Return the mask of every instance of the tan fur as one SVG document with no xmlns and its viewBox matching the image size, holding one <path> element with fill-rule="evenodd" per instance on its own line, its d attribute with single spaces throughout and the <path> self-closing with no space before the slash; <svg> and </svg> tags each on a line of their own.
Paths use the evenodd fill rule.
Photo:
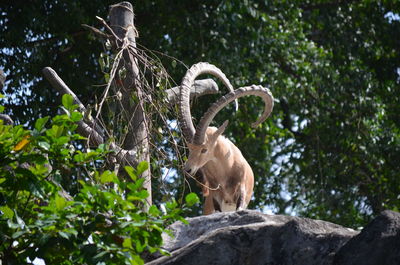
<svg viewBox="0 0 400 265">
<path fill-rule="evenodd" d="M 200 168 L 204 176 L 203 183 L 212 189 L 203 188 L 203 194 L 206 198 L 203 210 L 204 215 L 211 214 L 217 210 L 214 204 L 214 200 L 222 211 L 226 211 L 241 210 L 246 208 L 251 198 L 254 184 L 254 176 L 250 166 L 243 156 L 240 150 L 229 140 L 221 135 L 225 129 L 227 122 L 218 129 L 214 127 L 208 127 L 206 131 L 205 141 L 202 145 L 188 144 L 190 153 L 185 165 L 185 170 L 191 174 L 195 174 Z M 202 149 L 207 149 L 207 152 L 202 153 Z"/>
</svg>

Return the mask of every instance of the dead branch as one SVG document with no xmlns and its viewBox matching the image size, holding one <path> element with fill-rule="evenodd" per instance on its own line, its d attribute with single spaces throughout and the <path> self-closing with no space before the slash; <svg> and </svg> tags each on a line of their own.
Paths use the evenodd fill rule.
<svg viewBox="0 0 400 265">
<path fill-rule="evenodd" d="M 72 96 L 74 100 L 74 103 L 78 105 L 80 113 L 81 112 L 86 112 L 86 108 L 85 107 L 76 95 L 65 83 L 51 67 L 47 67 L 43 68 L 42 73 L 52 86 L 54 88 L 58 91 L 61 95 L 68 94 Z"/>
<path fill-rule="evenodd" d="M 7 125 L 12 125 L 14 122 L 13 121 L 8 115 L 4 114 L 0 114 L 0 120 L 3 120 L 4 124 Z"/>
<path fill-rule="evenodd" d="M 219 92 L 218 86 L 214 80 L 212 79 L 204 79 L 202 80 L 196 80 L 190 91 L 190 98 L 191 100 L 197 97 L 198 97 L 209 94 L 215 94 Z M 180 86 L 178 86 L 170 89 L 166 90 L 168 103 L 172 105 L 176 104 L 179 98 L 180 88 Z"/>
<path fill-rule="evenodd" d="M 65 83 L 51 67 L 45 67 L 42 71 L 44 76 L 48 80 L 52 87 L 56 89 L 60 94 L 61 96 L 65 94 L 69 94 L 73 97 L 74 103 L 78 105 L 78 110 L 83 113 L 87 114 L 87 110 L 86 108 L 76 95 Z M 87 118 L 84 122 L 86 125 L 95 130 L 96 134 L 103 135 L 103 131 L 97 119 L 94 121 L 92 117 L 89 115 L 87 115 Z M 87 131 L 87 129 L 79 128 L 83 132 Z M 85 135 L 85 137 L 89 137 L 89 135 Z"/>
<path fill-rule="evenodd" d="M 81 24 L 81 26 L 90 31 L 98 37 L 102 39 L 108 39 L 112 38 L 112 35 L 107 34 L 96 28 L 86 24 Z"/>
<path fill-rule="evenodd" d="M 61 95 L 68 94 L 72 96 L 76 105 L 77 103 L 79 111 L 85 112 L 86 108 L 75 94 L 65 83 L 52 68 L 47 67 L 42 70 L 45 77 L 50 83 Z M 106 139 L 102 132 L 104 130 L 98 129 L 101 127 L 93 120 L 91 125 L 84 121 L 77 122 L 78 127 L 77 129 L 80 134 L 88 138 L 89 142 L 89 146 L 97 146 L 106 142 Z M 137 149 L 127 150 L 123 149 L 113 142 L 110 142 L 110 149 L 114 151 L 114 154 L 112 154 L 116 159 L 118 164 L 122 165 L 127 164 L 127 161 L 137 163 Z"/>
<path fill-rule="evenodd" d="M 6 77 L 3 70 L 1 68 L 0 70 L 0 89 L 2 89 L 4 87 L 5 83 Z"/>
</svg>

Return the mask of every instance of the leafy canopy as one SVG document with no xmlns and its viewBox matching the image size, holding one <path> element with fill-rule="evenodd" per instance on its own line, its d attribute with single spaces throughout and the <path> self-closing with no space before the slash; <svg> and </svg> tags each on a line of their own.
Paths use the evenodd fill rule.
<svg viewBox="0 0 400 265">
<path fill-rule="evenodd" d="M 4 125 L 0 120 L 0 206 L 0 259 L 7 264 L 23 264 L 41 257 L 47 264 L 99 264 L 103 263 L 128 264 L 144 264 L 140 254 L 147 252 L 153 253 L 157 251 L 168 254 L 160 249 L 162 242 L 161 234 L 168 231 L 164 228 L 176 220 L 186 222 L 180 215 L 199 200 L 195 194 L 186 195 L 186 204 L 181 207 L 173 200 L 165 203 L 164 212 L 153 204 L 147 212 L 141 211 L 149 193 L 143 188 L 144 178 L 139 177 L 148 167 L 146 162 L 140 163 L 136 169 L 129 167 L 124 168 L 131 180 L 118 179 L 115 173 L 105 169 L 104 159 L 110 153 L 103 144 L 95 150 L 80 151 L 76 147 L 76 143 L 82 143 L 84 138 L 75 133 L 76 123 L 83 115 L 75 110 L 77 106 L 72 104 L 72 96 L 64 95 L 62 99 L 64 110 L 68 113 L 51 118 L 47 116 L 37 120 L 32 131 L 24 129 L 21 125 L 17 126 Z M 76 183 L 69 183 L 67 179 L 75 179 Z"/>
<path fill-rule="evenodd" d="M 250 163 L 256 175 L 254 199 L 251 207 L 262 209 L 266 207 L 275 213 L 287 213 L 319 218 L 354 227 L 362 226 L 383 209 L 399 210 L 400 181 L 398 177 L 400 156 L 400 98 L 397 93 L 399 85 L 400 45 L 399 41 L 400 27 L 399 15 L 400 1 L 332 1 L 328 0 L 306 1 L 287 0 L 283 1 L 162 1 L 134 1 L 136 23 L 140 36 L 137 44 L 169 54 L 161 59 L 175 81 L 179 83 L 186 69 L 179 61 L 189 65 L 201 61 L 207 61 L 220 67 L 234 83 L 235 87 L 260 83 L 269 87 L 277 100 L 272 117 L 255 131 L 249 125 L 259 113 L 260 102 L 250 97 L 240 101 L 240 111 L 232 116 L 232 108 L 217 116 L 217 124 L 229 117 L 228 137 L 236 143 Z M 17 104 L 10 106 L 16 120 L 33 123 L 35 117 L 48 115 L 56 106 L 54 95 L 39 74 L 42 67 L 49 65 L 58 71 L 84 102 L 89 103 L 102 91 L 100 87 L 90 85 L 102 83 L 98 62 L 100 47 L 93 37 L 81 28 L 82 23 L 95 25 L 95 15 L 106 16 L 108 5 L 114 2 L 96 0 L 88 2 L 66 1 L 59 0 L 32 5 L 22 1 L 15 1 L 3 7 L 0 19 L 0 46 L 4 48 L 0 63 L 9 73 L 8 84 L 5 93 L 14 97 Z M 181 195 L 187 190 L 182 177 L 176 173 L 168 183 L 154 181 L 156 192 L 162 190 L 156 187 L 168 187 L 168 191 L 154 194 L 155 200 L 162 200 L 166 193 Z M 194 115 L 197 120 L 215 98 L 211 96 L 196 101 Z M 180 59 L 171 61 L 170 56 Z M 177 116 L 171 112 L 171 119 Z"/>
</svg>

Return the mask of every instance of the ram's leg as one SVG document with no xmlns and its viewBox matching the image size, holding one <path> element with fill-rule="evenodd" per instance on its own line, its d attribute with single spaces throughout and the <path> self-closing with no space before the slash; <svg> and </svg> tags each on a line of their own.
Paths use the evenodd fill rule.
<svg viewBox="0 0 400 265">
<path fill-rule="evenodd" d="M 213 213 L 215 212 L 213 200 L 212 196 L 208 196 L 204 198 L 206 199 L 205 200 L 203 208 L 203 213 L 204 215 L 208 215 Z"/>
<path fill-rule="evenodd" d="M 213 197 L 213 206 L 215 211 L 217 211 L 222 212 L 221 207 L 217 200 Z"/>
<path fill-rule="evenodd" d="M 210 185 L 207 179 L 204 176 L 203 180 L 204 186 L 202 186 L 202 192 L 204 197 L 210 196 L 209 195 L 209 185 Z"/>
<path fill-rule="evenodd" d="M 247 204 L 245 199 L 246 193 L 244 185 L 240 185 L 239 194 L 237 201 L 236 208 L 237 211 L 243 210 L 247 208 Z"/>
</svg>

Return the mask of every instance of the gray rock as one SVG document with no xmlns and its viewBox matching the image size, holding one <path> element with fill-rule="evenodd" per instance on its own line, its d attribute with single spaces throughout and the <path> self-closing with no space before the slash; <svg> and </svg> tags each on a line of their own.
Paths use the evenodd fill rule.
<svg viewBox="0 0 400 265">
<path fill-rule="evenodd" d="M 400 265 L 400 213 L 389 211 L 385 211 L 369 223 L 361 232 L 361 233 L 353 238 L 344 245 L 337 254 L 334 260 L 334 264 L 341 265 Z"/>
<path fill-rule="evenodd" d="M 171 229 L 176 238 L 165 237 L 165 249 L 172 252 L 171 256 L 161 257 L 148 263 L 153 265 L 158 264 L 183 264 L 187 265 L 194 264 L 198 265 L 205 264 L 231 265 L 236 264 L 261 264 L 267 265 L 280 264 L 308 264 L 332 264 L 335 253 L 358 232 L 332 223 L 304 218 L 276 215 L 269 215 L 247 210 L 238 212 L 224 213 L 219 213 L 208 216 L 202 216 L 188 219 L 189 225 L 178 223 L 172 224 Z"/>
</svg>

